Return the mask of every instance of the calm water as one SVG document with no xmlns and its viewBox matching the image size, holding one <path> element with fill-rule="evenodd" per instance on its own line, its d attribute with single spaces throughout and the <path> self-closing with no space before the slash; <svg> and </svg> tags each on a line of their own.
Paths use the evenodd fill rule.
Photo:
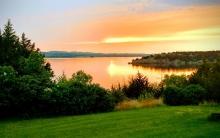
<svg viewBox="0 0 220 138">
<path fill-rule="evenodd" d="M 51 58 L 46 60 L 51 63 L 51 66 L 56 76 L 62 75 L 63 73 L 67 75 L 67 77 L 71 77 L 73 73 L 79 70 L 82 70 L 89 74 L 93 76 L 93 82 L 101 84 L 101 86 L 106 87 L 104 88 L 109 88 L 113 85 L 117 85 L 119 83 L 126 83 L 131 76 L 136 74 L 138 71 L 143 74 L 147 76 L 151 82 L 160 82 L 164 75 L 169 74 L 169 75 L 174 74 L 180 75 L 182 74 L 189 75 L 194 71 L 196 70 L 192 69 L 157 69 L 149 67 L 138 67 L 127 64 L 135 57 L 98 57 L 96 58 L 61 58 L 57 59 Z"/>
</svg>

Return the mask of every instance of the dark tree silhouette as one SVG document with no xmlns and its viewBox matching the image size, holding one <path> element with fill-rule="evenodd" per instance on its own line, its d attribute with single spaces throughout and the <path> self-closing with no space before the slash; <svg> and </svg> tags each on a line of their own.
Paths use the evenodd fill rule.
<svg viewBox="0 0 220 138">
<path fill-rule="evenodd" d="M 136 76 L 131 78 L 127 86 L 124 87 L 124 90 L 127 97 L 132 98 L 137 98 L 142 94 L 150 89 L 150 87 L 149 83 L 148 78 L 143 75 L 142 74 L 138 72 Z"/>
</svg>

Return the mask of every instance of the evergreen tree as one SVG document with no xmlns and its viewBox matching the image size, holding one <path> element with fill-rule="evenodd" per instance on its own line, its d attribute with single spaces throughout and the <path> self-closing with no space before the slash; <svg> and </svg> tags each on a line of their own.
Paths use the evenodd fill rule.
<svg viewBox="0 0 220 138">
<path fill-rule="evenodd" d="M 2 37 L 1 29 L 0 30 L 0 41 Z"/>
<path fill-rule="evenodd" d="M 19 52 L 18 54 L 19 46 L 19 37 L 17 37 L 13 28 L 13 25 L 12 25 L 10 20 L 9 19 L 4 28 L 4 30 L 2 34 L 2 40 L 1 57 L 1 61 L 2 61 L 0 65 L 10 65 L 14 67 L 18 67 L 16 66 L 18 63 L 18 56 Z"/>
<path fill-rule="evenodd" d="M 3 50 L 2 37 L 1 28 L 0 31 L 0 65 L 1 65 L 3 61 L 2 62 L 3 56 Z"/>
<path fill-rule="evenodd" d="M 136 76 L 134 78 L 132 77 L 130 81 L 129 79 L 128 86 L 124 86 L 124 88 L 123 88 L 127 97 L 132 98 L 136 98 L 134 99 L 138 98 L 138 97 L 146 92 L 150 92 L 151 87 L 149 83 L 148 78 L 143 75 L 142 74 L 138 72 Z"/>
<path fill-rule="evenodd" d="M 17 37 L 13 28 L 13 26 L 10 20 L 9 19 L 4 28 L 3 34 L 2 35 L 5 41 L 12 44 L 13 43 L 14 43 L 17 38 Z"/>
<path fill-rule="evenodd" d="M 39 50 L 35 50 L 34 45 L 28 38 L 26 38 L 24 33 L 23 33 L 20 41 L 19 38 L 16 34 L 10 21 L 10 19 L 4 27 L 3 33 L 0 33 L 0 89 L 0 100 L 4 102 L 0 102 L 0 115 L 15 114 L 21 114 L 31 112 L 33 113 L 33 110 L 38 110 L 38 108 L 41 104 L 42 96 L 44 96 L 45 90 L 50 88 L 53 83 L 51 77 L 53 76 L 53 72 L 51 71 L 50 64 L 45 63 L 44 57 Z M 13 74 L 13 77 L 10 75 Z"/>
<path fill-rule="evenodd" d="M 30 40 L 26 37 L 24 33 L 22 33 L 21 40 L 21 50 L 22 54 L 26 57 L 28 57 L 32 51 L 35 51 L 35 44 L 30 42 L 32 41 Z"/>
</svg>

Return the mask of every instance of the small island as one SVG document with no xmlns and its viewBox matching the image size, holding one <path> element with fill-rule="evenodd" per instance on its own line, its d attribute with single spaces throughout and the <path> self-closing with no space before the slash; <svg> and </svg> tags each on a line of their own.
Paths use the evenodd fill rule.
<svg viewBox="0 0 220 138">
<path fill-rule="evenodd" d="M 129 64 L 131 64 L 135 66 L 145 66 L 159 68 L 195 68 L 201 65 L 205 62 L 214 63 L 220 58 L 220 51 L 199 51 L 197 52 L 174 52 L 168 53 L 154 54 L 142 57 L 143 58 L 137 58 L 131 61 Z"/>
</svg>

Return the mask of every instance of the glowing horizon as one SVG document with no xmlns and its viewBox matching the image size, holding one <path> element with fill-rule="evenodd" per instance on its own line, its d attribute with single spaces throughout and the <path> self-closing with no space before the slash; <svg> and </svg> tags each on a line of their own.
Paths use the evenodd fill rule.
<svg viewBox="0 0 220 138">
<path fill-rule="evenodd" d="M 24 31 L 29 38 L 36 42 L 36 46 L 43 51 L 59 50 L 66 51 L 77 51 L 98 52 L 109 53 L 107 52 L 118 53 L 153 53 L 179 51 L 195 51 L 216 50 L 220 50 L 220 1 L 212 0 L 208 1 L 202 0 L 182 0 L 178 1 L 170 0 L 124 0 L 120 1 L 116 0 L 103 1 L 99 0 L 89 0 L 63 2 L 58 0 L 41 0 L 37 1 L 29 0 L 8 0 L 4 0 L 0 6 L 0 11 L 2 15 L 0 18 L 0 26 L 2 27 L 9 17 L 11 19 L 16 31 L 20 34 Z M 30 8 L 23 8 L 24 4 Z M 8 11 L 10 5 L 12 10 Z"/>
<path fill-rule="evenodd" d="M 101 42 L 106 43 L 118 43 L 141 42 L 149 42 L 166 41 L 174 41 L 191 40 L 196 40 L 205 39 L 214 38 L 219 39 L 220 33 L 220 27 L 217 28 L 205 29 L 196 30 L 192 31 L 182 32 L 171 35 L 158 36 L 146 37 L 121 37 L 113 38 L 115 37 L 109 38 L 107 38 L 103 41 Z"/>
</svg>

